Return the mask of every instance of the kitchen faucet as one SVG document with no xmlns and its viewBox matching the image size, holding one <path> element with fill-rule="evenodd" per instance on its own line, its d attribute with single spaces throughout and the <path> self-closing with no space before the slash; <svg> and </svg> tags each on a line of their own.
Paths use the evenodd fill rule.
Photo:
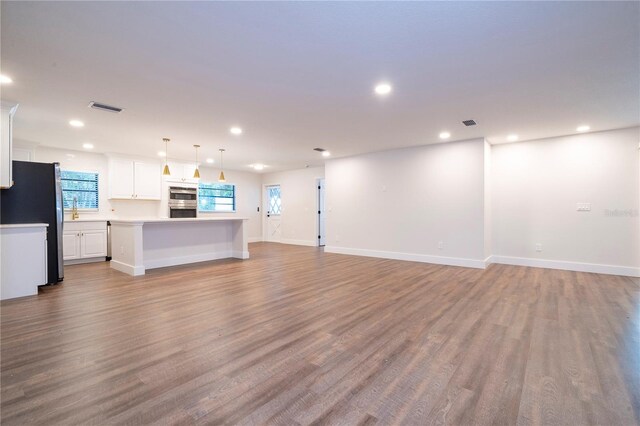
<svg viewBox="0 0 640 426">
<path fill-rule="evenodd" d="M 77 204 L 77 197 L 74 197 L 73 200 L 72 208 L 71 219 L 74 220 L 79 218 L 79 214 Z"/>
</svg>

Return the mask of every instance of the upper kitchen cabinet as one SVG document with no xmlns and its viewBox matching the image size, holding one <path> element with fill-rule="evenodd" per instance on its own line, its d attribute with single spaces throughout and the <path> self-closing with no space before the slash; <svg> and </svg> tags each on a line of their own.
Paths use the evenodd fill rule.
<svg viewBox="0 0 640 426">
<path fill-rule="evenodd" d="M 161 200 L 161 166 L 157 163 L 134 162 L 134 198 L 138 199 L 153 200 Z"/>
<path fill-rule="evenodd" d="M 13 118 L 19 104 L 2 101 L 1 106 L 0 144 L 0 188 L 4 189 L 9 188 L 13 185 L 12 168 L 13 152 Z"/>
<path fill-rule="evenodd" d="M 189 183 L 198 183 L 198 179 L 193 177 L 196 169 L 196 164 L 171 163 L 170 161 L 169 165 L 171 174 L 164 179 L 168 182 Z"/>
<path fill-rule="evenodd" d="M 132 160 L 114 157 L 109 159 L 109 199 L 161 200 L 161 167 L 159 163 Z"/>
</svg>

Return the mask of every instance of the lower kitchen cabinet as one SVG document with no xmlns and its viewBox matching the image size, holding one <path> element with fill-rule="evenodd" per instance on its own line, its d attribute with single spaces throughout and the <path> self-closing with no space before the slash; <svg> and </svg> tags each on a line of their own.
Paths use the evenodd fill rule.
<svg viewBox="0 0 640 426">
<path fill-rule="evenodd" d="M 104 261 L 107 255 L 107 225 L 106 221 L 83 221 L 81 222 L 65 222 L 63 234 L 63 256 L 65 264 L 69 264 L 96 261 Z"/>
</svg>

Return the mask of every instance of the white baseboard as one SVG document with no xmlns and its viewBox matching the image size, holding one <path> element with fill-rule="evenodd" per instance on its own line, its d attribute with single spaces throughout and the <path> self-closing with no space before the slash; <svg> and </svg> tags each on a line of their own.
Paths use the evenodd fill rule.
<svg viewBox="0 0 640 426">
<path fill-rule="evenodd" d="M 595 273 L 634 277 L 640 277 L 640 268 L 636 267 L 619 266 L 568 261 L 562 261 L 542 259 L 514 257 L 494 255 L 489 257 L 487 265 L 492 263 L 553 269 L 566 270 L 570 271 Z"/>
<path fill-rule="evenodd" d="M 309 246 L 313 247 L 317 246 L 317 242 L 312 240 L 307 240 L 287 239 L 281 239 L 280 243 L 285 244 L 296 245 L 305 246 Z"/>
<path fill-rule="evenodd" d="M 65 266 L 70 265 L 91 263 L 102 262 L 106 261 L 106 256 L 101 256 L 103 257 L 86 258 L 80 259 L 75 259 L 65 260 L 64 263 Z"/>
<path fill-rule="evenodd" d="M 119 261 L 111 260 L 110 263 L 110 267 L 119 271 L 135 276 L 144 275 L 145 273 L 145 267 L 136 267 Z"/>
<path fill-rule="evenodd" d="M 383 251 L 364 249 L 349 248 L 332 246 L 325 246 L 324 251 L 330 253 L 344 254 L 351 255 L 391 259 L 445 265 L 485 269 L 485 261 L 473 259 L 426 255 L 420 254 Z"/>
<path fill-rule="evenodd" d="M 232 252 L 232 256 L 233 258 L 242 259 L 249 259 L 249 251 L 234 251 Z"/>
<path fill-rule="evenodd" d="M 189 255 L 149 260 L 144 261 L 146 269 L 150 269 L 173 266 L 185 264 L 209 261 L 235 257 L 233 251 L 230 250 L 224 251 Z"/>
<path fill-rule="evenodd" d="M 249 237 L 248 239 L 248 243 L 252 243 L 261 242 L 264 240 L 260 237 Z"/>
</svg>

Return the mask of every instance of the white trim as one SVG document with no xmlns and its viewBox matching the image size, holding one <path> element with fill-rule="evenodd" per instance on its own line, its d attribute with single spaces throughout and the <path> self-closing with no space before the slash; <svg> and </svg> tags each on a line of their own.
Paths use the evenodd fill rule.
<svg viewBox="0 0 640 426">
<path fill-rule="evenodd" d="M 249 237 L 248 239 L 248 243 L 252 243 L 261 242 L 263 241 L 263 238 L 259 237 Z"/>
<path fill-rule="evenodd" d="M 610 265 L 588 263 L 568 261 L 562 261 L 542 259 L 514 257 L 494 255 L 488 258 L 488 264 L 494 263 L 499 264 L 555 269 L 582 272 L 596 273 L 614 275 L 634 277 L 640 277 L 640 267 L 634 267 Z"/>
<path fill-rule="evenodd" d="M 418 262 L 455 266 L 485 269 L 485 261 L 473 259 L 436 256 L 420 254 L 373 250 L 330 246 L 326 245 L 324 249 L 325 252 L 332 253 L 371 257 Z"/>
<path fill-rule="evenodd" d="M 202 262 L 223 259 L 234 257 L 234 253 L 230 250 L 224 251 L 191 255 L 183 256 L 178 256 L 166 258 L 150 260 L 144 260 L 145 269 L 152 269 L 164 267 L 175 266 L 185 264 Z"/>
<path fill-rule="evenodd" d="M 135 267 L 131 265 L 121 262 L 112 260 L 110 262 L 110 267 L 119 271 L 126 273 L 130 275 L 136 276 L 145 275 L 145 267 Z"/>
<path fill-rule="evenodd" d="M 64 265 L 72 265 L 77 264 L 94 263 L 107 261 L 105 255 L 100 257 L 85 258 L 77 259 L 64 260 Z"/>
<path fill-rule="evenodd" d="M 280 243 L 283 244 L 295 245 L 306 246 L 317 247 L 317 243 L 316 241 L 308 240 L 288 239 L 281 239 Z"/>
<path fill-rule="evenodd" d="M 249 259 L 249 251 L 234 251 L 236 250 L 232 251 L 232 256 L 233 258 L 242 259 Z"/>
</svg>

